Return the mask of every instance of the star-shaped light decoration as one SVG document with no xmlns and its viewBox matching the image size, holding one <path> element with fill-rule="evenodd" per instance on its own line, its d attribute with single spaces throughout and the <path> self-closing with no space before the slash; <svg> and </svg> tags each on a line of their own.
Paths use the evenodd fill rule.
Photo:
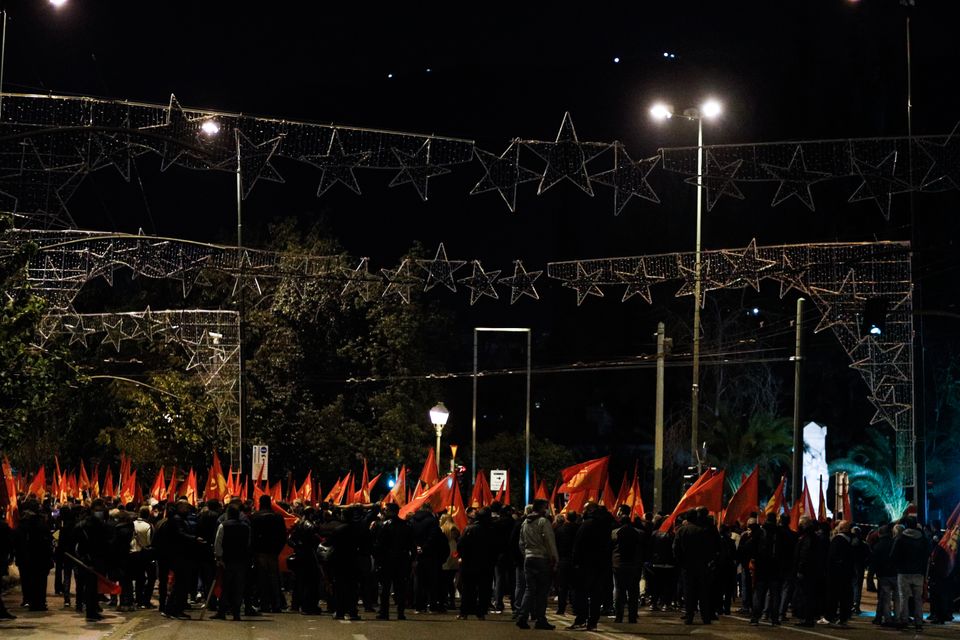
<svg viewBox="0 0 960 640">
<path fill-rule="evenodd" d="M 131 174 L 130 167 L 131 163 L 130 142 L 128 135 L 116 134 L 111 134 L 103 132 L 98 132 L 92 135 L 93 141 L 92 149 L 95 153 L 89 163 L 91 171 L 95 171 L 108 166 L 113 166 L 125 181 L 129 183 Z"/>
<path fill-rule="evenodd" d="M 113 322 L 103 321 L 103 328 L 106 334 L 100 344 L 105 344 L 109 343 L 114 345 L 119 354 L 121 342 L 129 337 L 123 330 L 123 316 L 117 316 Z"/>
<path fill-rule="evenodd" d="M 922 181 L 922 188 L 926 189 L 942 185 L 948 188 L 960 189 L 960 122 L 958 122 L 942 144 L 938 144 L 927 140 L 919 140 L 920 147 L 932 162 L 931 166 Z"/>
<path fill-rule="evenodd" d="M 337 183 L 342 184 L 357 195 L 362 195 L 354 170 L 358 167 L 369 157 L 370 153 L 366 152 L 346 154 L 342 142 L 338 134 L 338 129 L 333 129 L 326 154 L 321 156 L 303 156 L 302 160 L 322 169 L 321 178 L 317 193 L 317 197 L 321 196 Z"/>
<path fill-rule="evenodd" d="M 874 394 L 867 398 L 874 406 L 876 411 L 870 422 L 871 425 L 882 422 L 886 422 L 896 429 L 898 428 L 898 419 L 900 415 L 910 410 L 912 405 L 900 400 L 894 385 L 882 385 L 877 388 Z"/>
<path fill-rule="evenodd" d="M 756 241 L 754 237 L 742 253 L 726 250 L 721 251 L 722 256 L 727 260 L 732 267 L 732 271 L 728 279 L 724 284 L 725 288 L 750 285 L 754 290 L 759 291 L 759 280 L 765 276 L 762 272 L 775 265 L 777 261 L 760 258 L 757 251 Z"/>
<path fill-rule="evenodd" d="M 236 275 L 232 292 L 232 296 L 236 297 L 238 291 L 243 292 L 248 289 L 254 294 L 258 296 L 262 295 L 262 290 L 257 277 L 254 272 L 249 252 L 246 250 L 242 250 L 239 257 Z"/>
<path fill-rule="evenodd" d="M 794 196 L 811 211 L 815 211 L 811 189 L 811 185 L 830 176 L 828 172 L 814 171 L 808 170 L 804 158 L 802 146 L 798 144 L 787 167 L 783 167 L 765 163 L 761 165 L 764 169 L 780 182 L 770 206 L 776 206 L 780 203 Z"/>
<path fill-rule="evenodd" d="M 580 143 L 577 137 L 570 113 L 566 112 L 554 142 L 529 141 L 524 144 L 546 162 L 538 190 L 538 196 L 564 179 L 568 180 L 590 196 L 594 195 L 586 165 L 591 160 L 609 148 L 608 144 L 590 143 Z"/>
<path fill-rule="evenodd" d="M 153 258 L 154 246 L 142 228 L 139 228 L 136 240 L 131 241 L 127 240 L 125 246 L 117 251 L 118 259 L 125 263 L 132 271 L 130 279 L 135 279 L 139 274 L 154 278 L 163 278 L 166 274 L 165 270 L 160 267 L 160 261 Z"/>
<path fill-rule="evenodd" d="M 683 283 L 679 290 L 675 293 L 675 297 L 691 296 L 695 294 L 696 290 L 696 266 L 688 267 L 684 264 L 682 256 L 677 255 L 677 267 L 679 275 L 683 279 Z M 700 297 L 699 304 L 701 308 L 704 308 L 707 291 L 723 287 L 711 279 L 710 275 L 711 267 L 711 261 L 702 259 L 700 267 Z"/>
<path fill-rule="evenodd" d="M 741 200 L 745 197 L 735 182 L 735 176 L 743 161 L 741 158 L 722 166 L 718 162 L 711 151 L 706 150 L 706 171 L 702 179 L 702 185 L 706 192 L 707 210 L 711 211 L 721 196 L 725 195 Z M 697 175 L 685 179 L 685 183 L 697 185 Z"/>
<path fill-rule="evenodd" d="M 663 276 L 651 276 L 647 271 L 645 263 L 642 260 L 632 272 L 618 271 L 614 273 L 627 285 L 622 298 L 623 303 L 635 295 L 639 295 L 643 299 L 649 304 L 652 304 L 651 285 L 663 280 Z"/>
<path fill-rule="evenodd" d="M 512 276 L 504 277 L 499 280 L 499 284 L 505 285 L 511 287 L 511 305 L 517 302 L 519 298 L 525 295 L 535 300 L 539 300 L 539 295 L 534 285 L 535 281 L 542 275 L 542 271 L 527 271 L 520 260 L 514 260 L 514 271 Z"/>
<path fill-rule="evenodd" d="M 496 300 L 499 298 L 494 286 L 502 270 L 485 271 L 478 259 L 472 262 L 473 273 L 469 276 L 458 280 L 461 284 L 470 289 L 470 303 L 472 307 L 481 297 L 486 296 L 490 297 Z"/>
<path fill-rule="evenodd" d="M 173 262 L 173 268 L 166 276 L 171 279 L 180 280 L 182 289 L 183 296 L 185 299 L 196 284 L 210 284 L 206 280 L 202 280 L 202 269 L 209 260 L 210 255 L 201 255 L 198 257 L 188 254 L 182 245 L 177 250 L 176 257 Z"/>
<path fill-rule="evenodd" d="M 780 281 L 780 291 L 779 296 L 782 300 L 790 290 L 794 289 L 802 293 L 806 290 L 806 285 L 805 281 L 806 273 L 806 268 L 799 267 L 795 267 L 786 250 L 781 254 L 781 260 L 777 275 Z"/>
<path fill-rule="evenodd" d="M 813 333 L 817 333 L 838 325 L 842 326 L 852 334 L 856 335 L 856 313 L 850 309 L 856 304 L 866 299 L 857 293 L 857 283 L 854 271 L 851 267 L 845 276 L 838 290 L 834 292 L 817 288 L 814 292 L 822 302 L 823 308 L 823 315 Z"/>
<path fill-rule="evenodd" d="M 91 279 L 101 275 L 107 283 L 112 287 L 114 282 L 114 276 L 118 263 L 118 253 L 115 248 L 114 243 L 110 242 L 102 252 L 98 253 L 92 250 L 88 251 L 91 264 L 89 276 Z"/>
<path fill-rule="evenodd" d="M 431 165 L 430 152 L 431 138 L 427 138 L 416 152 L 410 153 L 395 148 L 391 149 L 401 167 L 400 171 L 396 174 L 389 184 L 390 188 L 408 183 L 412 184 L 423 201 L 428 200 L 428 182 L 429 178 L 449 173 L 450 170 L 440 165 Z"/>
<path fill-rule="evenodd" d="M 908 373 L 905 369 L 909 368 L 909 363 L 904 356 L 906 344 L 902 343 L 896 343 L 888 345 L 880 345 L 875 336 L 867 335 L 861 339 L 851 352 L 850 356 L 853 361 L 850 367 L 861 372 L 871 389 L 884 385 L 909 381 Z"/>
<path fill-rule="evenodd" d="M 847 201 L 852 202 L 867 200 L 873 200 L 886 220 L 890 220 L 890 212 L 892 195 L 910 191 L 910 184 L 895 176 L 897 157 L 897 152 L 893 151 L 884 158 L 879 164 L 873 165 L 855 158 L 853 162 L 862 181 L 856 190 Z"/>
<path fill-rule="evenodd" d="M 660 155 L 634 162 L 631 158 L 624 147 L 620 142 L 615 142 L 614 147 L 614 168 L 610 170 L 591 176 L 594 181 L 610 186 L 614 188 L 614 212 L 617 217 L 632 196 L 636 196 L 655 203 L 661 202 L 647 179 L 660 160 Z"/>
<path fill-rule="evenodd" d="M 577 294 L 577 306 L 581 306 L 588 296 L 604 297 L 603 292 L 597 284 L 598 280 L 602 274 L 602 270 L 598 269 L 588 273 L 582 263 L 578 261 L 576 277 L 562 282 L 562 286 L 571 288 L 575 290 Z"/>
<path fill-rule="evenodd" d="M 355 269 L 343 268 L 341 270 L 343 275 L 347 280 L 345 285 L 341 291 L 340 296 L 345 297 L 352 292 L 356 292 L 365 302 L 370 302 L 378 293 L 378 289 L 381 284 L 380 278 L 374 275 L 369 272 L 369 258 L 363 257 Z"/>
<path fill-rule="evenodd" d="M 382 269 L 380 270 L 387 282 L 383 292 L 382 297 L 387 298 L 391 296 L 396 296 L 400 298 L 404 304 L 409 304 L 413 287 L 419 287 L 423 280 L 415 276 L 411 272 L 411 260 L 405 258 L 396 270 Z"/>
<path fill-rule="evenodd" d="M 8 171 L 0 175 L 0 182 L 2 186 L 3 204 L 8 211 L 22 212 L 27 217 L 36 219 L 31 225 L 42 228 L 76 228 L 67 208 L 67 203 L 86 176 L 88 164 L 75 147 L 70 148 L 71 153 L 65 154 L 49 147 L 50 142 L 40 141 L 39 146 L 30 137 L 20 141 L 10 153 L 15 156 L 19 154 L 19 163 L 15 159 L 13 168 L 7 165 Z"/>
<path fill-rule="evenodd" d="M 179 162 L 182 156 L 186 155 L 202 166 L 209 166 L 211 160 L 218 150 L 222 152 L 220 139 L 224 133 L 222 129 L 215 135 L 209 136 L 202 134 L 201 125 L 210 117 L 202 115 L 191 119 L 185 113 L 175 95 L 171 94 L 165 122 L 161 125 L 142 129 L 143 132 L 153 130 L 163 134 L 163 140 L 161 150 L 161 171 L 165 171 L 172 165 Z"/>
<path fill-rule="evenodd" d="M 515 212 L 516 206 L 516 191 L 519 184 L 539 179 L 539 174 L 520 166 L 519 162 L 520 142 L 515 139 L 499 157 L 494 154 L 475 147 L 473 152 L 484 168 L 484 175 L 471 191 L 469 195 L 475 195 L 495 190 L 499 193 L 511 212 Z"/>
<path fill-rule="evenodd" d="M 438 284 L 442 284 L 452 292 L 456 292 L 456 281 L 453 273 L 467 263 L 462 260 L 449 260 L 443 243 L 440 243 L 434 259 L 430 260 L 416 260 L 417 264 L 426 272 L 427 276 L 424 288 L 424 292 L 428 291 Z"/>
<path fill-rule="evenodd" d="M 142 314 L 131 316 L 131 320 L 136 328 L 132 336 L 142 336 L 151 342 L 153 342 L 157 334 L 161 333 L 164 329 L 164 324 L 160 321 L 156 320 L 153 315 L 148 305 Z"/>
<path fill-rule="evenodd" d="M 79 343 L 85 348 L 88 346 L 87 337 L 96 332 L 93 328 L 87 328 L 84 324 L 83 317 L 78 314 L 72 314 L 74 315 L 63 318 L 62 323 L 63 328 L 70 334 L 69 346 Z"/>
<path fill-rule="evenodd" d="M 240 130 L 235 130 L 242 196 L 245 200 L 256 183 L 260 179 L 281 183 L 285 182 L 283 178 L 270 162 L 277 150 L 283 138 L 281 135 L 257 144 L 253 142 Z"/>
</svg>

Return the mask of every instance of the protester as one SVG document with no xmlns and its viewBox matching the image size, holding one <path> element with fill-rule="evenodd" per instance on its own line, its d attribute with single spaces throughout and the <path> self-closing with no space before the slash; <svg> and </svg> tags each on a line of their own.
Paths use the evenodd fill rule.
<svg viewBox="0 0 960 640">
<path fill-rule="evenodd" d="M 897 574 L 897 579 L 899 598 L 898 627 L 906 627 L 912 617 L 916 631 L 923 628 L 923 586 L 927 563 L 930 552 L 929 546 L 917 524 L 916 518 L 911 516 L 903 519 L 904 531 L 894 539 L 891 554 Z"/>
<path fill-rule="evenodd" d="M 548 622 L 546 615 L 547 597 L 553 571 L 558 561 L 558 554 L 553 529 L 548 517 L 548 500 L 535 500 L 530 513 L 524 520 L 521 526 L 519 538 L 519 548 L 523 556 L 525 589 L 516 625 L 522 629 L 530 629 L 529 622 L 531 618 L 535 620 L 535 629 L 552 630 L 556 627 Z"/>
<path fill-rule="evenodd" d="M 399 518 L 399 506 L 395 503 L 390 503 L 384 506 L 384 519 L 378 530 L 374 546 L 377 574 L 380 584 L 378 620 L 389 620 L 390 596 L 393 591 L 398 620 L 405 620 L 405 608 L 407 592 L 407 584 L 416 550 L 413 531 L 409 523 Z"/>
<path fill-rule="evenodd" d="M 251 533 L 249 524 L 241 520 L 239 508 L 235 505 L 229 505 L 225 514 L 226 518 L 219 524 L 215 534 L 213 549 L 215 560 L 222 573 L 223 590 L 214 619 L 226 619 L 226 612 L 230 611 L 234 621 L 241 621 L 240 611 L 243 600 L 245 577 L 252 558 Z"/>
</svg>

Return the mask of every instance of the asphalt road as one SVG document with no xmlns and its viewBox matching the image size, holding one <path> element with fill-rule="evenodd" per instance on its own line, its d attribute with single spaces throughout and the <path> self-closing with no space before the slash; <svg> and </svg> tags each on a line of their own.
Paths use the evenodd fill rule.
<svg viewBox="0 0 960 640">
<path fill-rule="evenodd" d="M 569 631 L 564 628 L 572 622 L 572 616 L 548 616 L 557 627 L 557 631 L 520 630 L 512 622 L 509 615 L 490 615 L 486 621 L 457 621 L 454 614 L 410 614 L 407 621 L 376 621 L 370 613 L 360 622 L 336 621 L 330 616 L 305 616 L 291 613 L 268 615 L 239 622 L 210 620 L 199 620 L 199 610 L 190 611 L 195 620 L 177 621 L 163 618 L 155 610 L 124 614 L 109 612 L 102 623 L 89 624 L 73 611 L 53 609 L 47 612 L 32 613 L 11 607 L 12 599 L 7 597 L 8 607 L 20 617 L 15 621 L 0 622 L 0 638 L 7 640 L 31 639 L 133 640 L 262 640 L 321 637 L 330 640 L 425 640 L 429 638 L 465 640 L 521 640 L 535 638 L 586 638 L 611 640 L 637 638 L 664 640 L 673 638 L 726 639 L 782 638 L 787 640 L 842 639 L 875 640 L 880 637 L 901 638 L 920 636 L 927 638 L 960 638 L 960 625 L 926 626 L 922 634 L 881 629 L 871 624 L 871 617 L 862 617 L 853 621 L 850 629 L 838 629 L 824 625 L 811 629 L 798 629 L 789 624 L 776 628 L 766 625 L 751 628 L 746 619 L 736 616 L 725 617 L 711 625 L 684 626 L 675 614 L 643 612 L 638 624 L 617 624 L 603 620 L 596 632 Z"/>
</svg>

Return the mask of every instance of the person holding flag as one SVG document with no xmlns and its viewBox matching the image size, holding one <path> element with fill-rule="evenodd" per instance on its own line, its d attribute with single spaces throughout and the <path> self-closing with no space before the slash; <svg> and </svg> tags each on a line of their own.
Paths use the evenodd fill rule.
<svg viewBox="0 0 960 640">
<path fill-rule="evenodd" d="M 98 575 L 105 575 L 109 564 L 114 531 L 107 521 L 108 512 L 105 502 L 99 498 L 92 501 L 88 515 L 78 524 L 76 551 L 80 560 L 87 566 L 86 570 L 77 565 L 77 583 L 83 582 L 83 606 L 87 621 L 94 622 L 104 619 L 100 612 L 99 597 L 100 593 Z M 78 587 L 78 599 L 81 591 Z"/>
</svg>

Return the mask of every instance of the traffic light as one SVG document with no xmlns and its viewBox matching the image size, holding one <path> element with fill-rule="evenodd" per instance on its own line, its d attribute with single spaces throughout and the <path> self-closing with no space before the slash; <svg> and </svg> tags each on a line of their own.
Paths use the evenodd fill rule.
<svg viewBox="0 0 960 640">
<path fill-rule="evenodd" d="M 887 312 L 889 303 L 887 299 L 883 298 L 870 298 L 865 303 L 860 328 L 861 336 L 872 335 L 879 338 L 884 332 Z"/>
</svg>

